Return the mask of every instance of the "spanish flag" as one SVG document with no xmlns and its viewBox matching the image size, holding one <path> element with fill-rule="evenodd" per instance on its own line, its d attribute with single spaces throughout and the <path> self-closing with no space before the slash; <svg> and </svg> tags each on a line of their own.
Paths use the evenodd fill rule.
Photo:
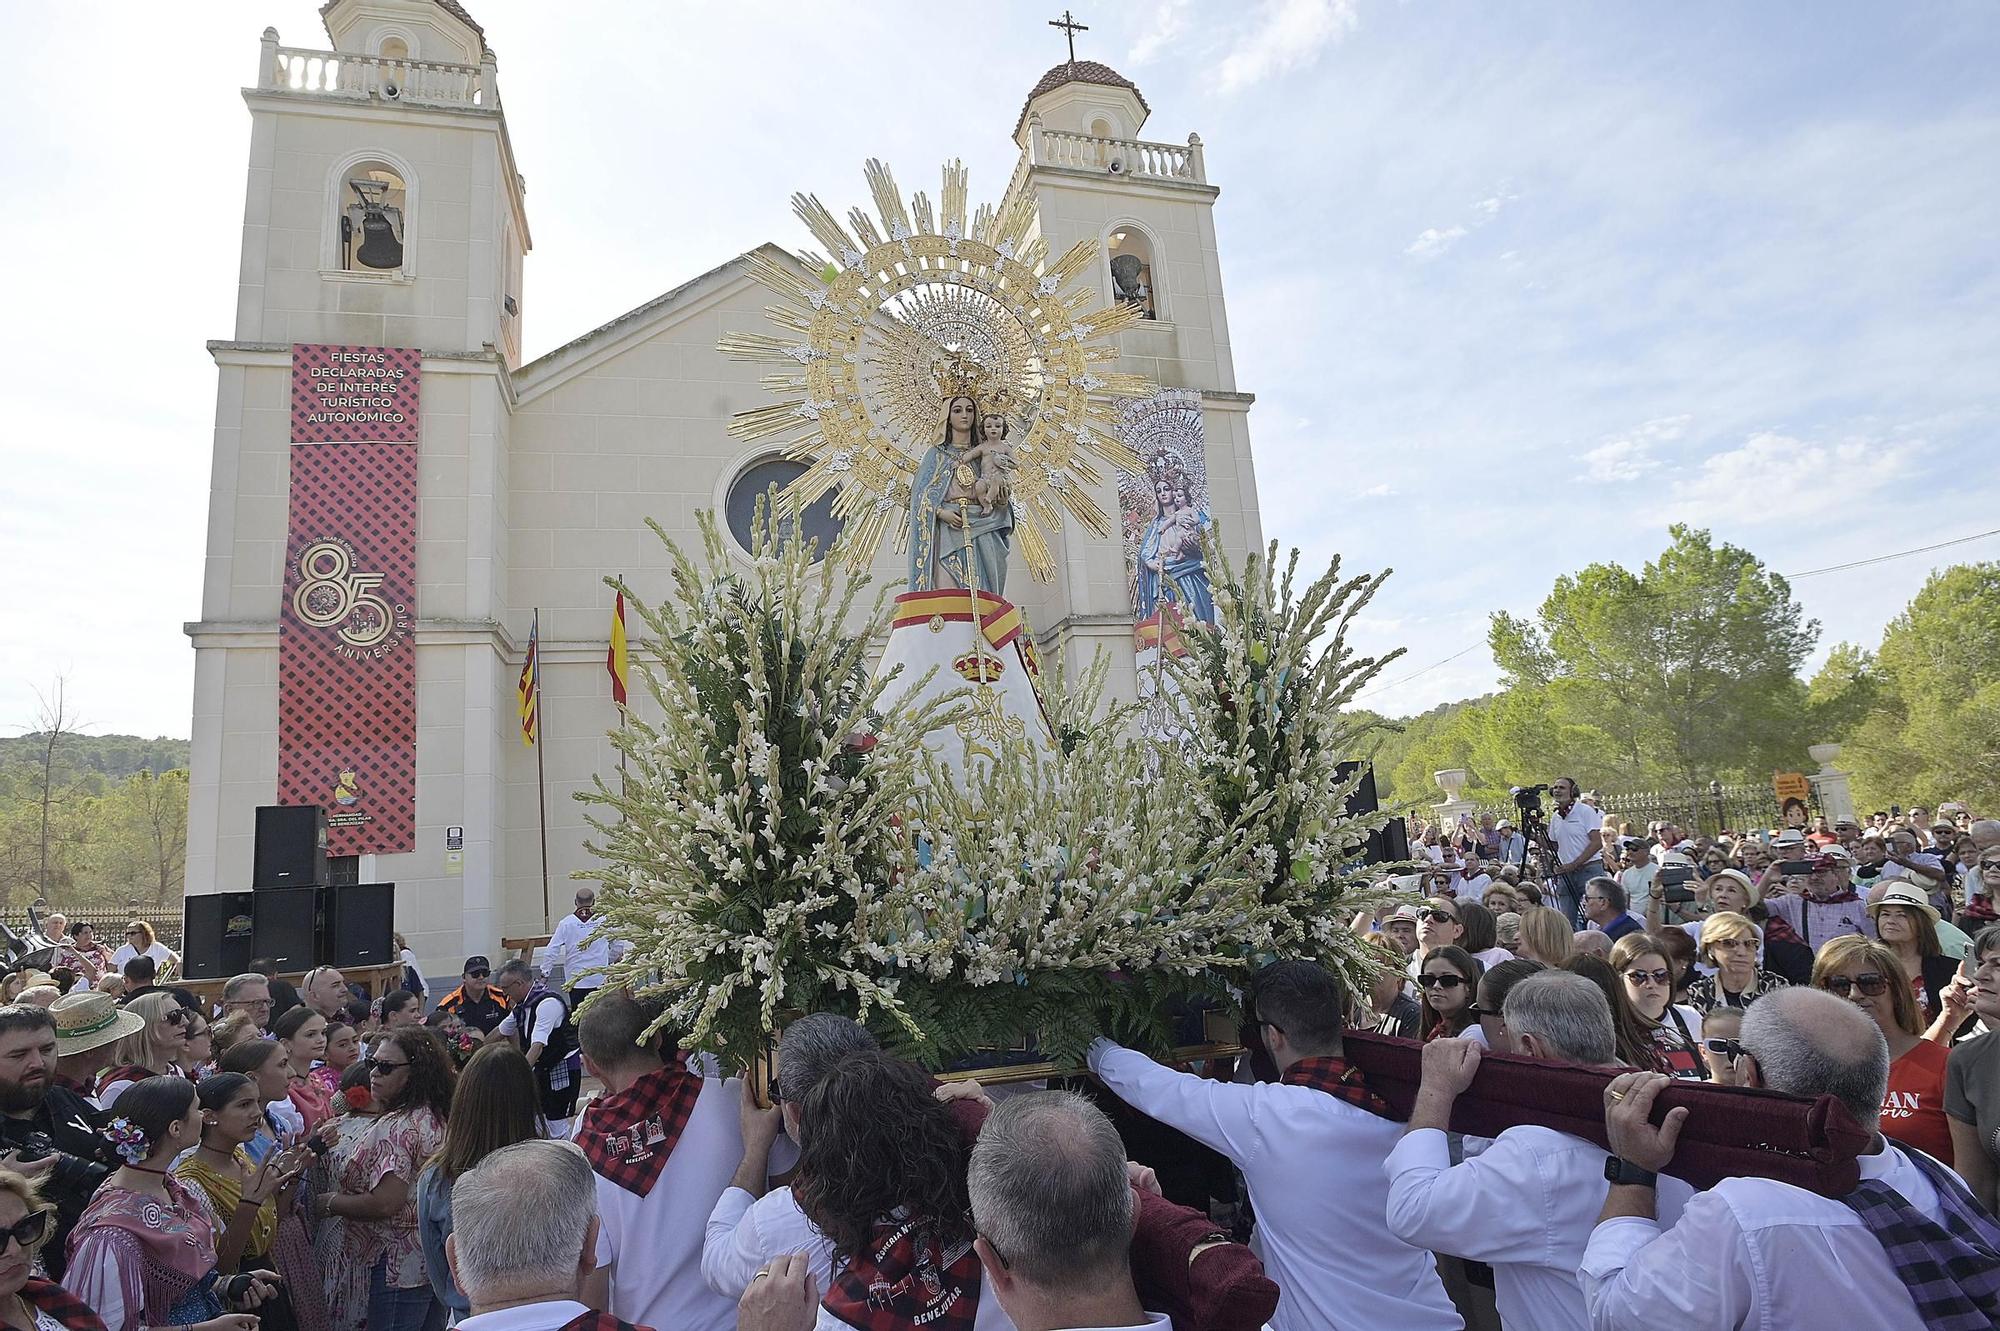
<svg viewBox="0 0 2000 1331">
<path fill-rule="evenodd" d="M 523 668 L 517 685 L 519 718 L 523 744 L 531 747 L 536 743 L 538 728 L 539 680 L 538 646 L 539 630 L 539 609 L 534 612 Z"/>
<path fill-rule="evenodd" d="M 616 595 L 606 663 L 611 680 L 611 689 L 614 702 L 622 708 L 627 704 L 629 669 L 628 643 L 625 620 L 625 604 L 621 590 Z"/>
</svg>

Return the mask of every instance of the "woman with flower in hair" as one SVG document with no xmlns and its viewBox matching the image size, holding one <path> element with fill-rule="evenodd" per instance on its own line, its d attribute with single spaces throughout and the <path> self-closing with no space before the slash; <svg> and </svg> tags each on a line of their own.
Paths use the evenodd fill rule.
<svg viewBox="0 0 2000 1331">
<path fill-rule="evenodd" d="M 101 1186 L 72 1231 L 66 1279 L 71 1292 L 96 1311 L 106 1330 L 258 1331 L 258 1318 L 250 1312 L 277 1294 L 277 1275 L 262 1269 L 219 1281 L 216 1239 L 222 1227 L 203 1192 L 170 1175 L 172 1161 L 199 1142 L 202 1123 L 194 1085 L 179 1075 L 147 1078 L 132 1085 L 119 1099 L 118 1111 L 102 1129 L 124 1163 Z"/>
</svg>

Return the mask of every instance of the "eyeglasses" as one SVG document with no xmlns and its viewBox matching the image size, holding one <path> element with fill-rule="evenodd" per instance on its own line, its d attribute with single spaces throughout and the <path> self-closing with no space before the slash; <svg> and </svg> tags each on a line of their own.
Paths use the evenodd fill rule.
<svg viewBox="0 0 2000 1331">
<path fill-rule="evenodd" d="M 1853 990 L 1857 989 L 1866 997 L 1877 997 L 1887 992 L 1889 984 L 1888 978 L 1878 973 L 1865 973 L 1856 977 L 1830 976 L 1821 982 L 1821 988 L 1843 998 L 1849 997 Z"/>
<path fill-rule="evenodd" d="M 1993 859 L 1981 858 L 1978 862 L 1978 867 L 1983 871 L 2000 870 L 2000 859 Z"/>
<path fill-rule="evenodd" d="M 53 1209 L 42 1209 L 31 1212 L 12 1226 L 0 1228 L 0 1253 L 5 1251 L 6 1242 L 10 1238 L 25 1251 L 31 1251 L 40 1247 L 48 1238 L 54 1218 Z"/>
<path fill-rule="evenodd" d="M 485 979 L 489 977 L 491 972 L 488 970 L 482 969 L 465 972 L 467 978 L 478 979 Z"/>
<path fill-rule="evenodd" d="M 1707 1051 L 1723 1055 L 1732 1060 L 1745 1053 L 1742 1046 L 1737 1040 L 1715 1037 L 1703 1039 L 1702 1044 Z"/>
<path fill-rule="evenodd" d="M 1468 983 L 1463 977 L 1455 974 L 1436 975 L 1431 973 L 1417 976 L 1417 984 L 1424 989 L 1438 988 L 1449 990 L 1458 988 Z"/>
<path fill-rule="evenodd" d="M 183 1026 L 187 1024 L 191 1014 L 185 1009 L 176 1007 L 163 1014 L 159 1020 L 170 1026 Z"/>
<path fill-rule="evenodd" d="M 388 1076 L 396 1070 L 409 1067 L 410 1063 L 402 1061 L 393 1061 L 376 1058 L 372 1058 L 366 1061 L 369 1072 L 373 1075 Z"/>
<path fill-rule="evenodd" d="M 1665 986 L 1671 983 L 1673 977 L 1671 971 L 1666 969 L 1651 970 L 1639 969 L 1631 969 L 1623 972 L 1626 979 L 1635 984 L 1653 984 Z"/>
<path fill-rule="evenodd" d="M 1712 950 L 1720 949 L 1728 951 L 1745 950 L 1754 950 L 1756 946 L 1756 940 L 1748 938 L 1713 939 L 1707 946 Z"/>
<path fill-rule="evenodd" d="M 1459 917 L 1451 912 L 1432 908 L 1424 913 L 1424 918 L 1434 923 L 1460 923 Z"/>
</svg>

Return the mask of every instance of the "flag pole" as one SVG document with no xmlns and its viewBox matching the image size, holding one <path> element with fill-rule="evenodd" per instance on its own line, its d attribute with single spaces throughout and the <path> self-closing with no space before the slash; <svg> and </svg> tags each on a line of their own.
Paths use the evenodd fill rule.
<svg viewBox="0 0 2000 1331">
<path fill-rule="evenodd" d="M 629 797 L 629 781 L 627 773 L 627 754 L 622 743 L 619 747 L 619 768 L 621 784 L 621 796 Z M 624 739 L 627 722 L 628 703 L 620 702 L 618 706 L 618 716 L 620 737 Z M 623 628 L 622 598 L 623 573 L 618 576 L 617 602 L 619 627 Z M 626 638 L 627 668 L 629 674 L 629 634 Z"/>
<path fill-rule="evenodd" d="M 542 663 L 537 642 L 532 686 L 534 691 L 535 725 L 534 744 L 537 762 L 537 800 L 540 835 L 541 872 L 544 903 L 545 927 L 552 927 L 552 913 L 548 861 L 548 834 L 546 814 L 546 795 L 544 750 L 545 746 L 545 717 L 542 712 L 541 683 Z M 539 607 L 534 612 L 538 638 Z"/>
</svg>

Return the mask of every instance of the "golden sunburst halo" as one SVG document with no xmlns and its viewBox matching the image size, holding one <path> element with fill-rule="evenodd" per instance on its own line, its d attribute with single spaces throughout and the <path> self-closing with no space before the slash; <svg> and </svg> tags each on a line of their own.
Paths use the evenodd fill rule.
<svg viewBox="0 0 2000 1331">
<path fill-rule="evenodd" d="M 1096 463 L 1136 472 L 1141 463 L 1119 436 L 1119 402 L 1156 391 L 1143 376 L 1101 369 L 1120 355 L 1113 336 L 1144 318 L 1138 304 L 1101 305 L 1095 290 L 1072 285 L 1099 254 L 1096 240 L 1081 240 L 1050 265 L 1031 201 L 1021 194 L 967 217 L 967 171 L 956 160 L 944 166 L 939 209 L 920 191 L 905 206 L 888 167 L 871 158 L 865 172 L 877 212 L 851 208 L 845 228 L 815 196 L 794 195 L 793 211 L 834 259 L 807 254 L 795 265 L 752 254 L 751 275 L 780 299 L 765 312 L 777 332 L 728 334 L 718 344 L 725 356 L 781 367 L 761 381 L 779 400 L 735 415 L 729 433 L 744 442 L 782 437 L 786 455 L 808 466 L 779 496 L 794 513 L 834 491 L 834 511 L 845 523 L 850 558 L 871 563 L 885 534 L 903 551 L 912 478 L 922 453 L 942 438 L 943 406 L 936 384 L 948 361 L 973 362 L 1011 418 L 1017 463 L 1013 479 L 1017 542 L 1031 574 L 1045 582 L 1055 575 L 1050 539 L 1066 513 L 1099 538 L 1111 535 L 1113 522 L 1091 492 L 1104 478 Z"/>
</svg>

